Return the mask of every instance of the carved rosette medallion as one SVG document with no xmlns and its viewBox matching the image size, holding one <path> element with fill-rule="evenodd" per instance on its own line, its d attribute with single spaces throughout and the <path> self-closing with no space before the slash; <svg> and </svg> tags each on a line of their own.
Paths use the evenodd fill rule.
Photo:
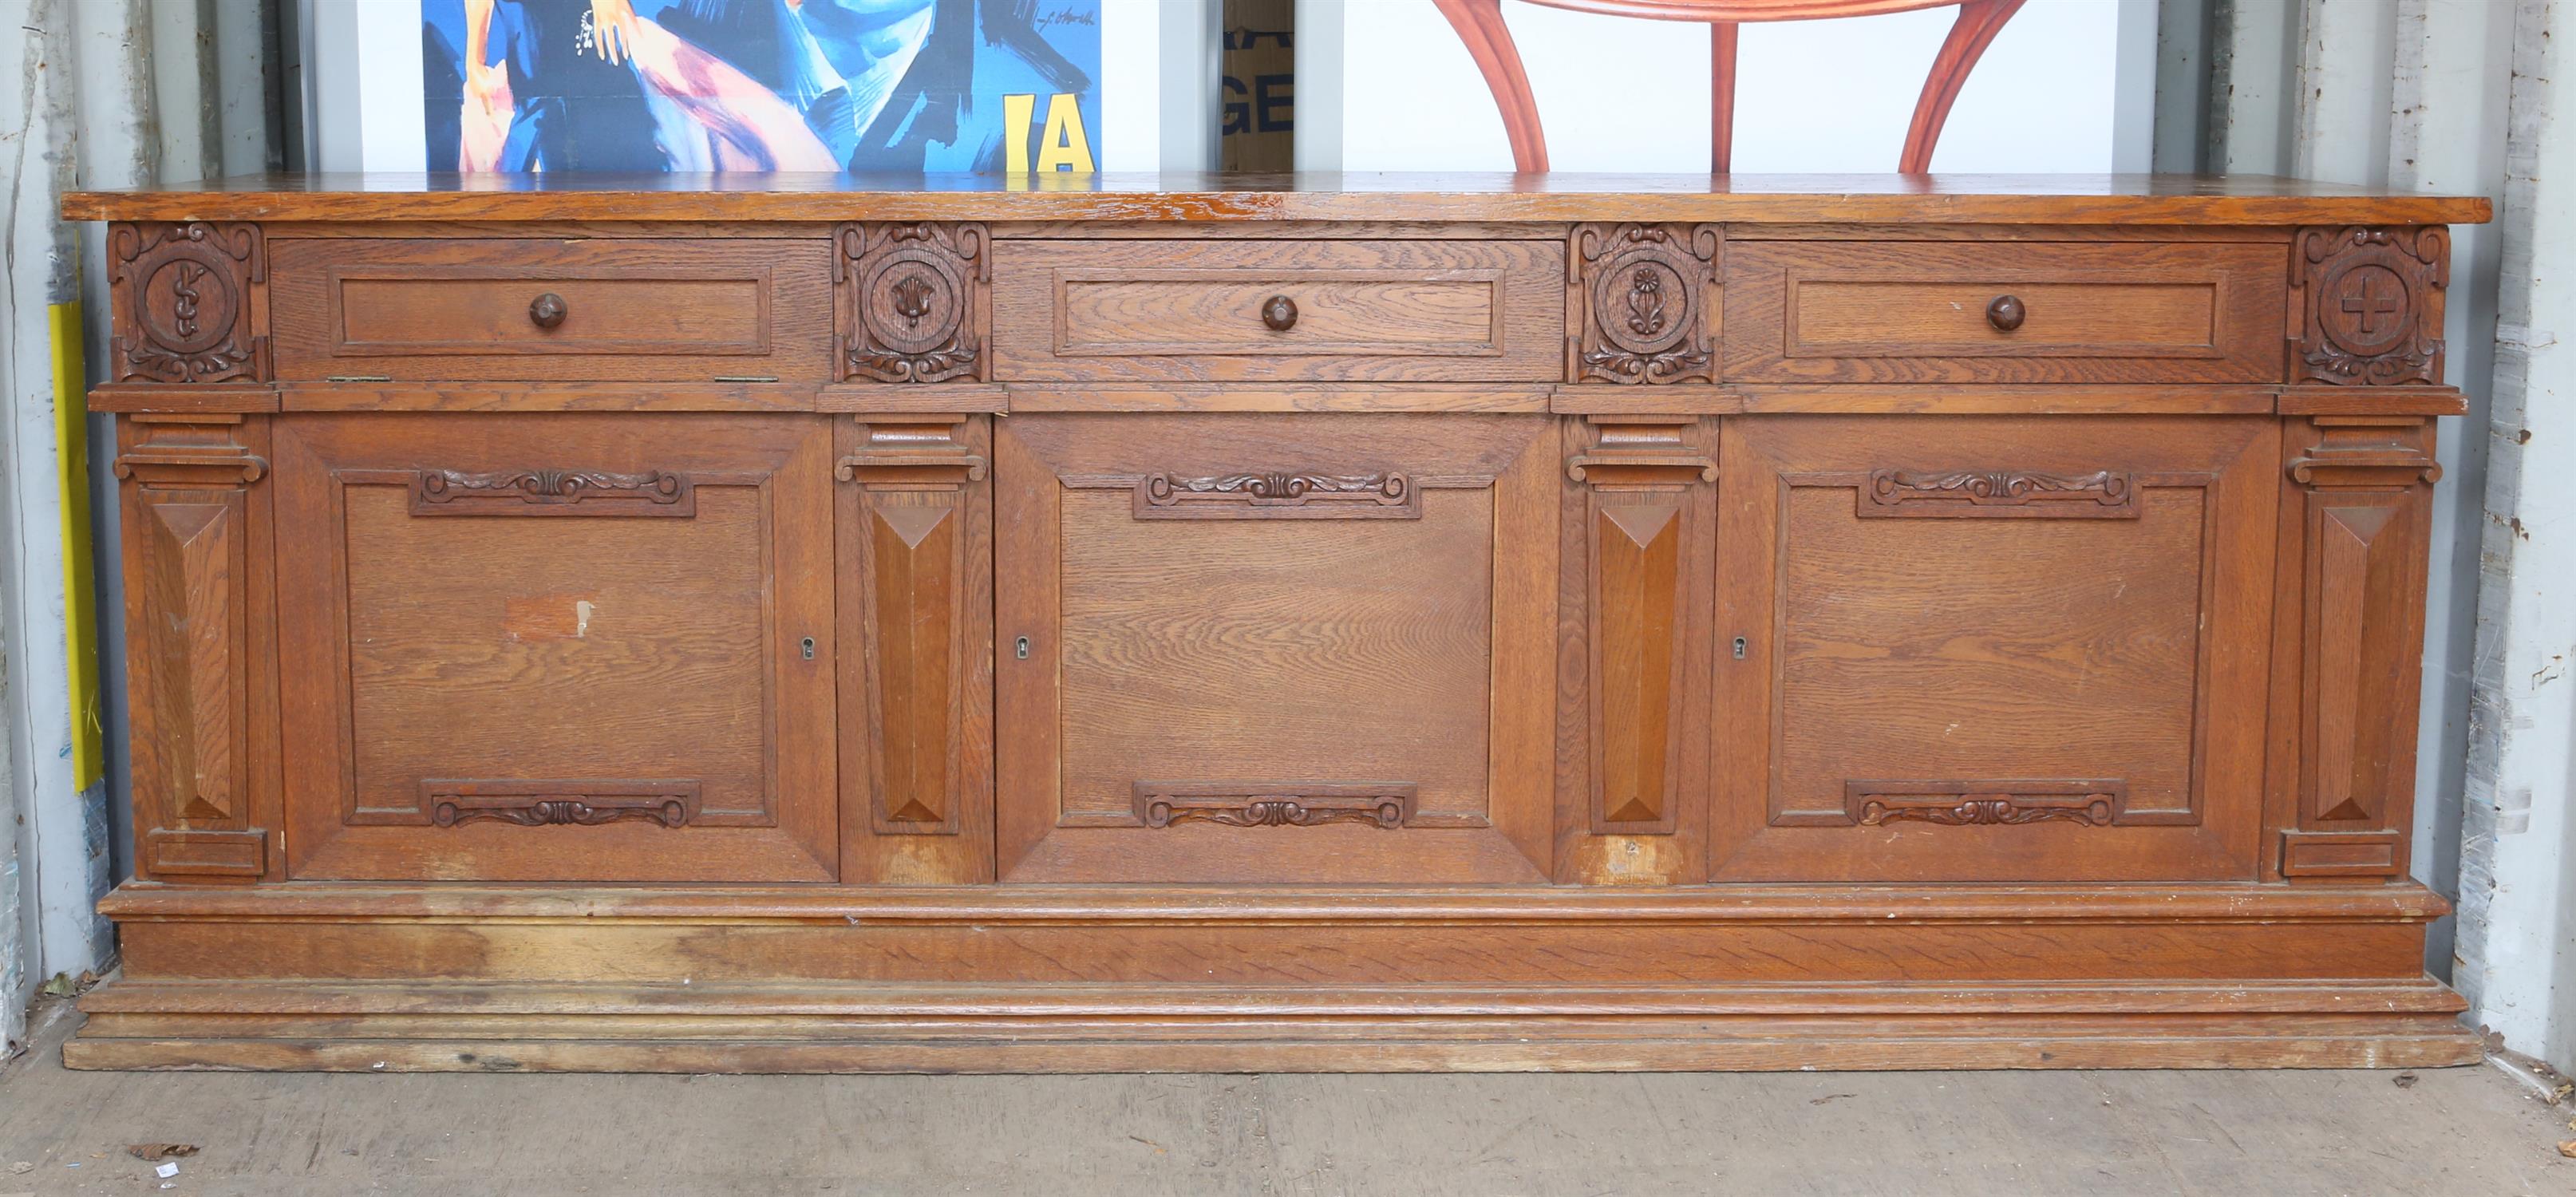
<svg viewBox="0 0 2576 1197">
<path fill-rule="evenodd" d="M 1715 225 L 1585 224 L 1575 228 L 1569 264 L 1576 316 L 1573 371 L 1576 380 L 1595 379 L 1624 384 L 1660 384 L 1696 380 L 1715 382 L 1715 347 L 1709 308 L 1715 293 L 1719 231 Z"/>
<path fill-rule="evenodd" d="M 984 379 L 986 370 L 981 333 L 990 260 L 982 224 L 860 223 L 841 228 L 836 268 L 845 294 L 845 377 L 897 383 Z"/>
<path fill-rule="evenodd" d="M 115 382 L 192 383 L 257 380 L 267 372 L 267 338 L 253 332 L 251 287 L 265 279 L 261 234 L 257 226 L 194 222 L 182 224 L 119 224 L 112 226 L 109 247 L 115 330 L 111 348 Z"/>
<path fill-rule="evenodd" d="M 2294 284 L 2304 289 L 2306 315 L 2296 363 L 2298 381 L 2343 385 L 2438 384 L 2442 366 L 2442 294 L 2447 285 L 2449 234 L 2443 226 L 2372 228 L 2356 226 L 2337 230 L 2314 228 L 2302 230 L 2293 260 Z"/>
</svg>

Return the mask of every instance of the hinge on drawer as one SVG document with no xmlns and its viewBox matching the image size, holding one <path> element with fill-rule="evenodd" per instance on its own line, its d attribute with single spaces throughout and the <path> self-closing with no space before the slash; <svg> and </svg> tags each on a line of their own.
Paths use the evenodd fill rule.
<svg viewBox="0 0 2576 1197">
<path fill-rule="evenodd" d="M 389 376 L 367 375 L 336 375 L 326 376 L 323 381 L 333 383 L 385 383 L 393 381 Z"/>
<path fill-rule="evenodd" d="M 774 383 L 779 381 L 778 376 L 769 375 L 767 376 L 717 376 L 712 380 L 719 383 Z"/>
</svg>

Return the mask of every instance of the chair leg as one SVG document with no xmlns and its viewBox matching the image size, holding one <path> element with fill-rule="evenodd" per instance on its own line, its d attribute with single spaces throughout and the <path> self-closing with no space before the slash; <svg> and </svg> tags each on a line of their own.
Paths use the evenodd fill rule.
<svg viewBox="0 0 2576 1197">
<path fill-rule="evenodd" d="M 1731 170 L 1732 125 L 1734 120 L 1738 27 L 1733 21 L 1712 23 L 1712 172 L 1723 174 Z"/>
<path fill-rule="evenodd" d="M 1518 172 L 1541 172 L 1549 169 L 1545 139 L 1534 97 L 1522 63 L 1500 11 L 1500 0 L 1433 0 L 1456 31 L 1485 78 L 1503 120 Z"/>
<path fill-rule="evenodd" d="M 1929 172 L 1931 160 L 1948 113 L 1975 64 L 2000 30 L 2018 10 L 2025 0 L 1965 0 L 1952 28 L 1938 52 L 1926 80 L 1911 121 L 1898 168 L 1901 173 Z"/>
</svg>

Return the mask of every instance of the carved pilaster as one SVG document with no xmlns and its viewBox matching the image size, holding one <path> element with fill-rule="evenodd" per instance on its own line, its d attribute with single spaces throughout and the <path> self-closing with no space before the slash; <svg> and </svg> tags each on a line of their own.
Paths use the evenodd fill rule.
<svg viewBox="0 0 2576 1197">
<path fill-rule="evenodd" d="M 1690 684 L 1707 669 L 1702 611 L 1708 606 L 1709 545 L 1716 462 L 1705 452 L 1702 425 L 1693 417 L 1595 417 L 1588 422 L 1592 443 L 1567 459 L 1567 478 L 1583 485 L 1588 661 L 1586 685 L 1590 775 L 1587 830 L 1594 835 L 1669 835 L 1676 831 L 1688 790 L 1702 773 L 1686 757 L 1696 738 L 1684 707 L 1703 687 Z"/>
<path fill-rule="evenodd" d="M 138 416 L 120 422 L 120 452 L 111 469 L 123 485 L 131 738 L 139 871 L 161 880 L 256 880 L 268 871 L 267 834 L 260 826 L 252 728 L 268 695 L 254 641 L 269 625 L 258 580 L 266 558 L 265 538 L 254 525 L 254 488 L 268 473 L 261 426 L 240 415 Z"/>
<path fill-rule="evenodd" d="M 2276 669 L 2296 661 L 2295 725 L 2275 739 L 2295 763 L 2279 867 L 2284 876 L 2403 876 L 2405 832 L 2411 818 L 2424 617 L 2420 599 L 2427 575 L 2431 486 L 2441 472 L 2433 457 L 2433 422 L 2419 417 L 2318 416 L 2286 422 L 2283 570 L 2297 570 L 2283 618 L 2296 620 L 2276 649 Z"/>
<path fill-rule="evenodd" d="M 2292 281 L 2304 322 L 2293 356 L 2294 381 L 2353 386 L 2439 384 L 2442 374 L 2444 297 L 2448 270 L 2449 234 L 2443 226 L 2380 228 L 2356 227 L 2301 229 L 2292 256 Z"/>
<path fill-rule="evenodd" d="M 845 755 L 845 775 L 864 788 L 863 809 L 852 812 L 870 836 L 990 837 L 991 604 L 988 427 L 982 416 L 877 416 L 853 426 L 835 475 L 850 487 L 842 518 L 842 560 L 855 563 L 855 584 L 843 590 L 843 651 L 844 709 L 864 712 L 864 735 L 844 737 L 856 755 Z M 977 845 L 959 844 L 957 867 L 989 858 Z M 972 880 L 965 876 L 908 878 L 875 872 L 877 880 Z"/>
<path fill-rule="evenodd" d="M 1577 382 L 1595 380 L 1624 384 L 1658 384 L 1716 380 L 1718 257 L 1722 237 L 1717 225 L 1588 223 L 1573 228 L 1569 256 L 1569 376 Z"/>
<path fill-rule="evenodd" d="M 982 381 L 990 376 L 984 340 L 989 326 L 989 249 L 984 225 L 969 223 L 870 223 L 839 226 L 834 266 L 844 350 L 841 375 L 844 379 L 902 383 L 928 383 L 955 380 Z"/>
<path fill-rule="evenodd" d="M 261 231 L 257 225 L 194 223 L 121 223 L 111 226 L 108 245 L 112 318 L 110 381 L 118 383 L 205 383 L 260 380 L 269 378 L 269 341 L 259 319 L 258 291 L 265 283 L 266 262 Z"/>
</svg>

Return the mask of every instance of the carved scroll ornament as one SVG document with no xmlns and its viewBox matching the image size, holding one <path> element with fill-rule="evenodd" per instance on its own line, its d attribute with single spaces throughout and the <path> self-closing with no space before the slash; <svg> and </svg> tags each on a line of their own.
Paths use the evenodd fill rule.
<svg viewBox="0 0 2576 1197">
<path fill-rule="evenodd" d="M 1413 812 L 1418 787 L 1410 783 L 1355 785 L 1344 783 L 1252 782 L 1139 782 L 1133 785 L 1136 818 L 1144 827 L 1162 828 L 1185 822 L 1205 822 L 1240 827 L 1292 826 L 1311 827 L 1334 823 L 1357 823 L 1384 829 L 1402 828 Z"/>
<path fill-rule="evenodd" d="M 1977 516 L 2132 519 L 2140 516 L 2135 478 L 2128 472 L 2104 470 L 2074 476 L 2011 470 L 1922 471 L 1883 469 L 1871 472 L 1855 513 L 1861 517 L 1934 517 Z"/>
<path fill-rule="evenodd" d="M 2098 827 L 2113 826 L 2127 807 L 2127 785 L 2116 781 L 1855 781 L 1846 783 L 1846 809 L 1850 822 L 1865 827 L 1912 821 L 1944 826 L 2008 826 L 2060 821 Z"/>
<path fill-rule="evenodd" d="M 689 478 L 668 472 L 619 473 L 555 469 L 532 469 L 491 472 L 424 470 L 414 476 L 411 509 L 412 515 L 581 515 L 691 518 L 695 515 L 695 491 Z"/>
<path fill-rule="evenodd" d="M 681 828 L 698 814 L 702 787 L 695 781 L 663 781 L 468 779 L 435 779 L 421 782 L 421 803 L 432 825 L 447 828 L 478 822 L 494 822 L 523 827 L 558 826 L 596 826 L 625 821 L 650 822 L 666 828 Z"/>
<path fill-rule="evenodd" d="M 1133 513 L 1137 519 L 1418 519 L 1422 515 L 1417 490 L 1404 474 L 1395 472 L 1343 475 L 1285 472 L 1264 472 L 1191 477 L 1164 473 L 1151 474 L 1135 483 Z"/>
</svg>

